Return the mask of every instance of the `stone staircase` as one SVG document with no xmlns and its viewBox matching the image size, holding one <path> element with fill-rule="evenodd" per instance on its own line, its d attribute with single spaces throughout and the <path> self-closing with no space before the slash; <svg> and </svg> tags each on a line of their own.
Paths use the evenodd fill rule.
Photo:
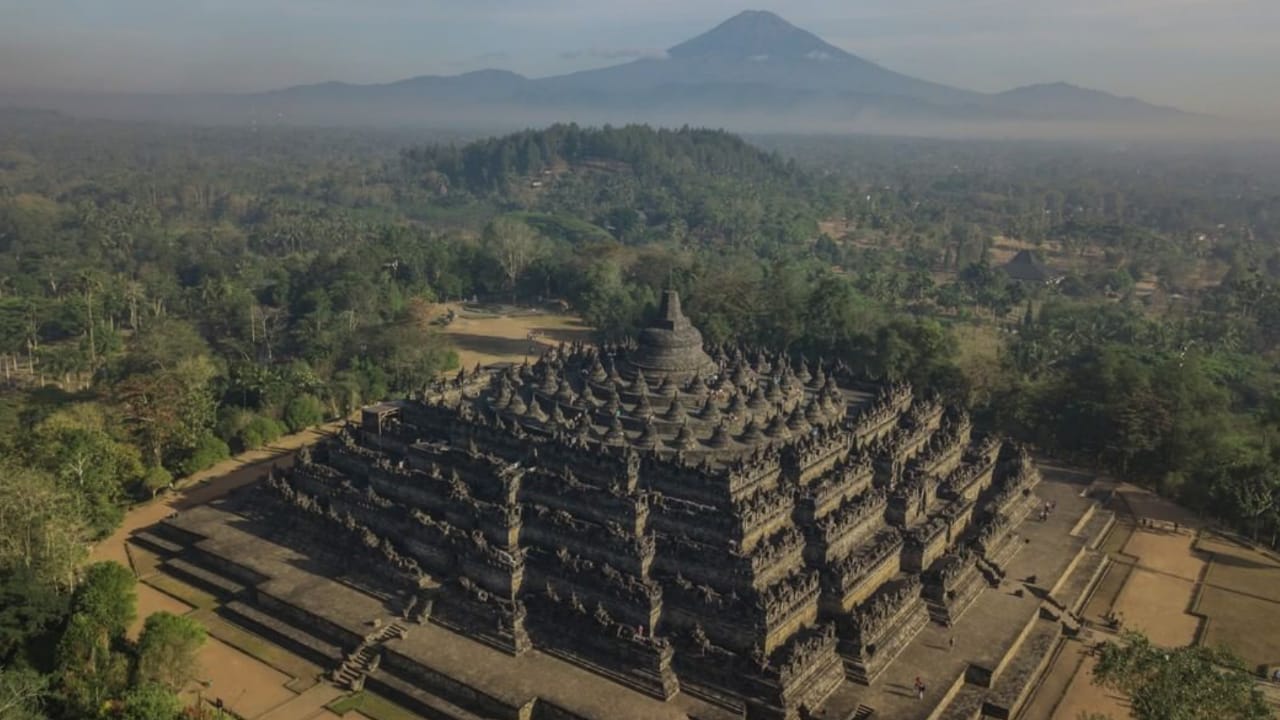
<svg viewBox="0 0 1280 720">
<path fill-rule="evenodd" d="M 957 622 L 967 609 L 971 607 L 984 588 L 988 587 L 988 579 L 976 564 L 966 570 L 962 578 L 941 602 L 935 598 L 926 597 L 925 600 L 930 618 L 940 625 L 949 626 Z"/>
<path fill-rule="evenodd" d="M 341 666 L 331 673 L 334 684 L 356 691 L 363 690 L 365 680 L 369 674 L 377 670 L 381 661 L 383 643 L 403 637 L 407 634 L 407 628 L 398 621 L 381 627 L 366 637 L 357 648 L 347 655 Z"/>
<path fill-rule="evenodd" d="M 983 557 L 978 557 L 976 564 L 978 569 L 992 587 L 999 587 L 1001 583 L 1007 576 L 1006 571 L 994 563 Z"/>
<path fill-rule="evenodd" d="M 849 718 L 849 720 L 871 720 L 876 715 L 876 711 L 872 708 L 863 704 L 859 704 L 857 708 Z"/>
</svg>

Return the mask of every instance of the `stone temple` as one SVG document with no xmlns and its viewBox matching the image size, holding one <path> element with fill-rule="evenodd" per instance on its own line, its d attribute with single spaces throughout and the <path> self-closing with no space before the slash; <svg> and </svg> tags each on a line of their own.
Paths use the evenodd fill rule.
<svg viewBox="0 0 1280 720">
<path fill-rule="evenodd" d="M 190 510 L 137 539 L 160 554 L 169 570 L 225 595 L 224 613 L 333 668 L 334 680 L 377 690 L 430 717 L 676 717 L 729 718 L 871 717 L 878 679 L 927 626 L 948 633 L 984 592 L 1005 583 L 1010 561 L 1028 541 L 1014 531 L 1043 502 L 1034 494 L 1041 477 L 1026 451 L 973 431 L 968 417 L 902 385 L 861 382 L 842 362 L 813 361 L 739 347 L 708 349 L 669 290 L 656 321 L 629 344 L 559 347 L 531 364 L 465 371 L 408 399 L 365 408 L 360 421 L 221 505 Z M 1031 605 L 976 682 L 972 665 L 961 666 L 956 686 L 931 693 L 930 710 L 951 702 L 954 717 L 972 717 L 1019 702 L 1043 649 L 1003 701 L 996 681 L 1044 616 Z M 1085 582 L 1093 582 L 1102 561 L 1090 555 Z M 392 618 L 371 628 L 361 624 L 389 611 Z M 1056 641 L 1061 622 L 1044 629 Z"/>
</svg>

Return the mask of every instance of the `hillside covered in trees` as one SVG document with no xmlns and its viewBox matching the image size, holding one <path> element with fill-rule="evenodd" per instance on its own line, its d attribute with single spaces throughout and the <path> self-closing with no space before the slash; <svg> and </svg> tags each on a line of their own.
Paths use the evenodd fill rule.
<svg viewBox="0 0 1280 720">
<path fill-rule="evenodd" d="M 1143 482 L 1269 542 L 1280 527 L 1280 350 L 1280 162 L 1236 151 L 1133 148 L 1129 163 L 1117 163 L 1111 148 L 893 140 L 760 138 L 770 152 L 718 131 L 559 126 L 476 142 L 406 133 L 164 127 L 72 121 L 52 114 L 0 113 L 0 538 L 0 662 L 39 670 L 50 715 L 76 718 L 78 696 L 43 648 L 56 646 L 71 627 L 86 545 L 115 527 L 125 507 L 226 456 L 388 396 L 411 392 L 457 360 L 432 323 L 441 301 L 478 297 L 526 303 L 562 297 L 604 337 L 632 332 L 654 309 L 662 287 L 675 286 L 709 341 L 747 340 L 813 356 L 839 357 L 871 377 L 909 380 L 970 406 L 977 421 L 1063 457 Z M 999 270 L 1011 246 L 1038 253 L 1063 277 L 1057 285 L 1014 283 Z M 140 661 L 139 648 L 116 642 L 121 668 Z M 1153 187 L 1133 178 L 1134 166 L 1161 179 Z M 123 680 L 102 692 L 130 693 Z"/>
<path fill-rule="evenodd" d="M 464 145 L 436 145 L 407 149 L 402 156 L 402 169 L 410 180 L 441 197 L 464 203 L 474 198 L 491 198 L 500 204 L 521 203 L 551 214 L 589 221 L 623 242 L 632 244 L 662 239 L 753 246 L 804 242 L 816 236 L 817 222 L 835 207 L 838 185 L 775 154 L 765 152 L 726 132 L 700 129 L 657 130 L 644 126 L 583 128 L 570 124 L 483 140 Z"/>
</svg>

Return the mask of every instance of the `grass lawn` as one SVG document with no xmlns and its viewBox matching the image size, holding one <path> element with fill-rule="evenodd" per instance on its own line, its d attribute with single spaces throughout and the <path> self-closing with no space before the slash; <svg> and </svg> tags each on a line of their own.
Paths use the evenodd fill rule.
<svg viewBox="0 0 1280 720">
<path fill-rule="evenodd" d="M 339 699 L 326 708 L 338 715 L 345 715 L 353 711 L 357 711 L 371 720 L 417 720 L 420 716 L 405 709 L 375 694 L 366 691 L 362 691 Z"/>
</svg>

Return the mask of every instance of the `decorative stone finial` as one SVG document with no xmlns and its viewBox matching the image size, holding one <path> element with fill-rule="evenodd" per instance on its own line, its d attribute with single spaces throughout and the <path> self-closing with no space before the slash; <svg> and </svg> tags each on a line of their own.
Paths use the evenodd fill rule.
<svg viewBox="0 0 1280 720">
<path fill-rule="evenodd" d="M 642 370 L 637 370 L 637 373 L 630 386 L 631 392 L 644 396 L 649 395 L 649 386 Z"/>
<path fill-rule="evenodd" d="M 527 411 L 527 406 L 520 391 L 514 392 L 510 401 L 506 409 L 510 412 L 517 415 L 522 415 Z"/>
<path fill-rule="evenodd" d="M 722 421 L 715 428 L 709 442 L 710 446 L 717 449 L 722 449 L 729 446 L 731 439 L 727 426 Z"/>
<path fill-rule="evenodd" d="M 640 394 L 638 402 L 634 410 L 634 414 L 638 417 L 647 419 L 653 417 L 653 411 L 647 394 Z"/>
<path fill-rule="evenodd" d="M 685 409 L 678 391 L 673 395 L 671 403 L 667 411 L 663 414 L 663 419 L 673 423 L 679 421 L 684 418 Z"/>
<path fill-rule="evenodd" d="M 658 389 L 659 394 L 666 396 L 671 395 L 678 391 L 674 382 L 673 382 L 671 374 L 668 373 L 663 375 L 662 381 Z"/>
<path fill-rule="evenodd" d="M 560 381 L 558 390 L 555 397 L 561 403 L 568 405 L 572 405 L 576 402 L 577 398 L 567 378 Z"/>
<path fill-rule="evenodd" d="M 721 415 L 719 407 L 717 402 L 713 396 L 708 395 L 701 409 L 698 414 L 699 419 L 708 422 L 719 422 Z"/>
<path fill-rule="evenodd" d="M 655 448 L 660 441 L 660 437 L 653 422 L 647 422 L 637 443 L 639 447 L 650 449 Z"/>
<path fill-rule="evenodd" d="M 620 420 L 616 417 L 614 417 L 606 434 L 604 440 L 605 444 L 616 445 L 621 445 L 626 443 L 627 439 Z"/>
<path fill-rule="evenodd" d="M 807 384 L 812 377 L 808 365 L 807 360 L 802 356 L 801 356 L 796 374 L 796 378 L 802 383 Z"/>
<path fill-rule="evenodd" d="M 698 446 L 698 442 L 686 421 L 681 427 L 674 441 L 674 446 L 678 449 L 684 451 L 695 450 Z"/>
<path fill-rule="evenodd" d="M 787 426 L 782 414 L 778 414 L 773 417 L 765 431 L 766 436 L 775 439 L 784 439 L 790 436 L 791 433 Z"/>
<path fill-rule="evenodd" d="M 800 405 L 797 404 L 789 416 L 787 423 L 788 428 L 794 433 L 801 434 L 808 430 L 809 426 L 805 418 Z"/>
</svg>

